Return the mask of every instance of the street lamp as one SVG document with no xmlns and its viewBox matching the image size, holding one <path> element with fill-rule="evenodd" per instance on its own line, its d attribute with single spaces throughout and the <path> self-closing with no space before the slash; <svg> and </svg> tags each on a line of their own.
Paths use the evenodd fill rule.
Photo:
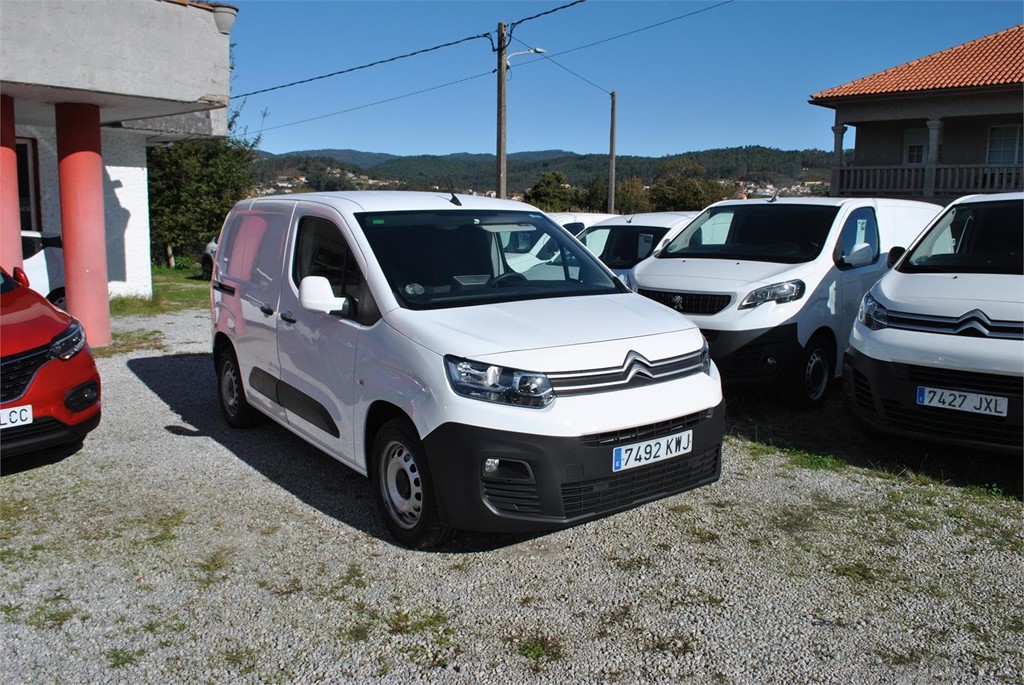
<svg viewBox="0 0 1024 685">
<path fill-rule="evenodd" d="M 509 61 L 512 57 L 528 54 L 541 54 L 546 51 L 542 48 L 532 48 L 526 51 L 506 55 L 507 41 L 508 37 L 505 23 L 499 23 L 498 27 L 497 102 L 497 198 L 507 198 L 506 161 L 506 72 L 510 65 Z"/>
</svg>

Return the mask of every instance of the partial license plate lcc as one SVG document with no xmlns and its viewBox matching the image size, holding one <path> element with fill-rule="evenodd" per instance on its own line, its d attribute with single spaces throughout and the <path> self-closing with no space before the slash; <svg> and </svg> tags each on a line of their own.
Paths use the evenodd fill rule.
<svg viewBox="0 0 1024 685">
<path fill-rule="evenodd" d="M 650 440 L 617 447 L 613 449 L 613 471 L 617 472 L 643 466 L 658 461 L 662 461 L 692 452 L 692 429 Z"/>
</svg>

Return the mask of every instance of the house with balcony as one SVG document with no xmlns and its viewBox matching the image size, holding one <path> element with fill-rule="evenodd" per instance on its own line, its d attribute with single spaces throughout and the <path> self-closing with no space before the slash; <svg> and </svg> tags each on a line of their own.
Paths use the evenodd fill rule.
<svg viewBox="0 0 1024 685">
<path fill-rule="evenodd" d="M 230 76 L 230 35 L 237 7 L 189 0 L 3 0 L 0 16 L 0 263 L 9 272 L 23 264 L 21 230 L 62 240 L 66 309 L 83 323 L 91 345 L 102 345 L 110 342 L 109 299 L 111 295 L 147 296 L 152 294 L 146 148 L 195 137 L 226 137 Z"/>
<path fill-rule="evenodd" d="M 835 110 L 835 137 L 831 194 L 835 196 L 875 196 L 920 198 L 946 203 L 964 194 L 1021 191 L 1024 150 L 1024 25 L 1016 26 L 812 95 L 809 103 Z M 851 163 L 844 159 L 844 136 L 852 126 L 857 134 Z"/>
</svg>

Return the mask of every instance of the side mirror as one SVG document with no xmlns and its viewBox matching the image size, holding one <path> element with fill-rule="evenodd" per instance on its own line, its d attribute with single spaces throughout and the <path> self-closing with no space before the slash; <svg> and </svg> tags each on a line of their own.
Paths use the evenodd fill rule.
<svg viewBox="0 0 1024 685">
<path fill-rule="evenodd" d="M 350 298 L 335 296 L 329 281 L 323 276 L 309 276 L 302 279 L 299 290 L 299 303 L 302 308 L 310 311 L 328 314 L 339 314 L 347 317 L 350 307 Z"/>
<path fill-rule="evenodd" d="M 871 245 L 867 243 L 856 243 L 849 254 L 843 256 L 840 261 L 841 268 L 854 268 L 867 265 L 873 261 L 874 251 Z"/>
<path fill-rule="evenodd" d="M 14 267 L 11 275 L 15 281 L 20 285 L 27 288 L 30 287 L 29 279 L 25 271 L 20 267 Z"/>
<path fill-rule="evenodd" d="M 887 268 L 891 269 L 907 250 L 904 247 L 896 246 L 891 248 L 887 257 Z"/>
</svg>

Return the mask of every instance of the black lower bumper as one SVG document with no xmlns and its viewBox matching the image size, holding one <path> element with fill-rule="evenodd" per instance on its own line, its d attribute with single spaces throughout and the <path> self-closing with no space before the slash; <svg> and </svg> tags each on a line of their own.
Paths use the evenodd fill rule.
<svg viewBox="0 0 1024 685">
<path fill-rule="evenodd" d="M 99 425 L 102 413 L 98 412 L 92 417 L 75 425 L 69 425 L 51 417 L 44 417 L 33 421 L 33 423 L 4 430 L 0 438 L 0 444 L 4 458 L 15 456 L 44 449 L 78 443 L 84 440 L 85 436 Z"/>
<path fill-rule="evenodd" d="M 797 327 L 794 323 L 781 325 L 773 328 L 744 331 L 725 331 L 701 329 L 709 343 L 710 354 L 721 374 L 723 383 L 730 385 L 747 385 L 770 384 L 788 376 L 793 370 L 802 351 L 797 335 Z"/>
<path fill-rule="evenodd" d="M 515 432 L 489 430 L 461 424 L 443 424 L 425 438 L 424 444 L 438 499 L 440 516 L 447 525 L 465 530 L 502 532 L 543 530 L 572 525 L 718 481 L 721 473 L 721 445 L 724 432 L 724 402 L 713 409 L 674 420 L 603 434 L 579 437 L 547 437 Z M 686 454 L 620 472 L 612 471 L 613 448 L 673 434 L 692 429 L 692 450 Z M 500 467 L 485 474 L 485 460 L 499 459 Z"/>
<path fill-rule="evenodd" d="M 878 432 L 911 437 L 949 445 L 963 446 L 1020 455 L 1024 449 L 1024 402 L 1021 397 L 1024 378 L 964 372 L 878 361 L 850 348 L 844 354 L 843 395 L 847 406 L 868 428 Z M 917 390 L 920 386 L 1006 397 L 1008 401 L 1007 416 L 1001 417 L 920 405 L 916 403 Z"/>
</svg>

